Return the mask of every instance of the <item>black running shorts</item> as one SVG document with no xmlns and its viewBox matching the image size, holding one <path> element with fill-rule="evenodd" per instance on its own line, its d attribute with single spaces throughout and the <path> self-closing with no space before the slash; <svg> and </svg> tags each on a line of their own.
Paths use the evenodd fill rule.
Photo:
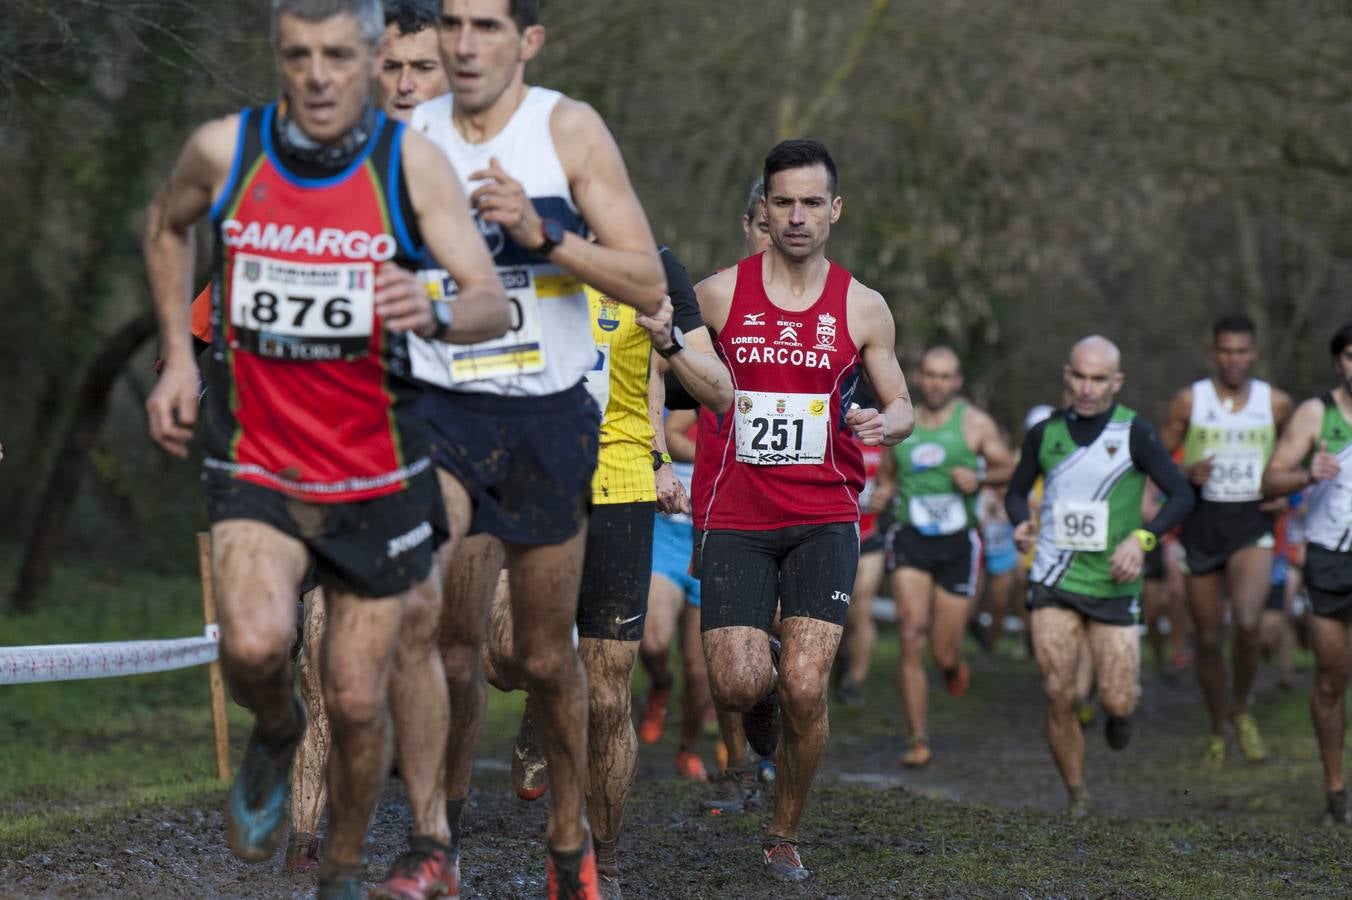
<svg viewBox="0 0 1352 900">
<path fill-rule="evenodd" d="M 1042 608 L 1061 608 L 1073 610 L 1092 620 L 1105 624 L 1120 626 L 1134 626 L 1140 623 L 1140 606 L 1138 597 L 1132 596 L 1101 598 L 1071 592 L 1032 582 L 1028 590 L 1027 600 L 1029 609 L 1034 610 Z"/>
<path fill-rule="evenodd" d="M 1199 497 L 1194 508 L 1182 525 L 1179 541 L 1185 552 L 1185 572 L 1194 575 L 1203 575 L 1220 570 L 1235 553 L 1253 545 L 1273 547 L 1272 530 L 1273 524 L 1271 515 L 1261 511 L 1259 501 L 1243 502 L 1216 502 L 1204 500 Z"/>
<path fill-rule="evenodd" d="M 436 475 L 429 467 L 412 478 L 406 491 L 342 505 L 305 502 L 211 469 L 205 472 L 208 514 L 212 523 L 241 519 L 261 522 L 307 545 L 321 584 L 333 579 L 342 582 L 363 597 L 384 598 L 402 594 L 426 578 L 431 569 L 434 551 L 447 539 L 449 533 Z"/>
<path fill-rule="evenodd" d="M 888 571 L 904 568 L 916 569 L 931 575 L 936 586 L 949 593 L 964 597 L 971 597 L 976 589 L 982 553 L 981 540 L 975 528 L 947 535 L 930 536 L 922 535 L 911 525 L 901 525 L 893 529 L 888 546 Z"/>
<path fill-rule="evenodd" d="M 504 396 L 426 388 L 419 409 L 431 425 L 434 463 L 454 476 L 465 488 L 475 505 L 470 533 L 489 533 L 509 543 L 524 545 L 557 545 L 577 534 L 587 516 L 599 442 L 600 413 L 581 382 L 569 390 L 546 396 Z"/>
<path fill-rule="evenodd" d="M 1317 615 L 1346 622 L 1352 621 L 1352 553 L 1333 551 L 1310 542 L 1307 546 L 1304 572 L 1305 584 L 1313 612 Z"/>
<path fill-rule="evenodd" d="M 782 607 L 782 618 L 807 617 L 843 626 L 857 569 L 859 550 L 858 526 L 853 522 L 795 526 L 770 530 L 712 530 L 702 534 L 701 585 L 701 631 L 733 626 L 749 626 L 770 632 L 778 605 Z"/>
<path fill-rule="evenodd" d="M 627 641 L 640 641 L 644 630 L 653 554 L 654 504 L 651 500 L 632 503 L 593 505 L 589 519 L 584 563 L 577 612 L 577 625 L 580 637 Z"/>
</svg>

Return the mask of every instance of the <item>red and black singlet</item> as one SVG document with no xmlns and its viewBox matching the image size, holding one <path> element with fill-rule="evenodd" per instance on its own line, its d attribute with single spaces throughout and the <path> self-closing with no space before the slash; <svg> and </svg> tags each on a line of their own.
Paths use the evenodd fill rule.
<svg viewBox="0 0 1352 900">
<path fill-rule="evenodd" d="M 275 147 L 276 104 L 242 111 L 239 138 L 229 180 L 211 212 L 217 242 L 212 301 L 212 348 L 205 368 L 208 387 L 204 434 L 207 467 L 314 503 L 353 502 L 402 491 L 410 477 L 429 467 L 426 433 L 413 410 L 420 392 L 409 379 L 405 339 L 386 331 L 373 305 L 375 270 L 387 259 L 413 269 L 421 249 L 410 236 L 400 158 L 403 125 L 378 114 L 370 140 L 349 165 L 326 178 L 304 177 L 288 166 Z"/>
<path fill-rule="evenodd" d="M 832 262 L 821 296 L 803 311 L 787 311 L 773 304 L 763 288 L 762 253 L 740 261 L 728 318 L 715 342 L 729 369 L 734 389 L 733 408 L 716 420 L 702 413 L 694 491 L 699 508 L 696 526 L 704 530 L 721 529 L 765 530 L 800 525 L 858 521 L 858 497 L 864 483 L 864 466 L 858 445 L 844 420 L 859 374 L 859 354 L 847 328 L 847 296 L 852 275 Z"/>
</svg>

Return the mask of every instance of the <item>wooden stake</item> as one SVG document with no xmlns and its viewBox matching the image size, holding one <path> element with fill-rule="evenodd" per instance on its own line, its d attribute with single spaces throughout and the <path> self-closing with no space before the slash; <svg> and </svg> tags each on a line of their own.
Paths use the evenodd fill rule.
<svg viewBox="0 0 1352 900">
<path fill-rule="evenodd" d="M 218 779 L 224 780 L 230 779 L 230 752 L 224 686 L 221 666 L 218 658 L 208 666 Z M 216 616 L 211 567 L 211 544 L 209 532 L 197 532 L 197 538 L 205 625 L 210 626 L 216 624 Z"/>
</svg>

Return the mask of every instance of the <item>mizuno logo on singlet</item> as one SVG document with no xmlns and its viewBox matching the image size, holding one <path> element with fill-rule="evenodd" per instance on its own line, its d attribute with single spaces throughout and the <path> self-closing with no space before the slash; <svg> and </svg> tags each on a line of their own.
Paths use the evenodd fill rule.
<svg viewBox="0 0 1352 900">
<path fill-rule="evenodd" d="M 306 253 L 318 256 L 331 255 L 356 260 L 385 261 L 396 255 L 397 243 L 392 235 L 381 233 L 373 235 L 361 230 L 346 231 L 335 228 L 316 229 L 310 226 L 297 227 L 289 224 L 250 222 L 246 224 L 230 218 L 221 225 L 222 239 L 226 245 L 236 249 L 268 251 L 283 253 Z"/>
</svg>

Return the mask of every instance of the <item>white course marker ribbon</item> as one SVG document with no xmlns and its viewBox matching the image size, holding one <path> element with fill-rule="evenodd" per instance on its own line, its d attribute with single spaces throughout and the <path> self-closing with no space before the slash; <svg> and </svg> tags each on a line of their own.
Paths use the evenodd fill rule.
<svg viewBox="0 0 1352 900">
<path fill-rule="evenodd" d="M 143 674 L 191 667 L 212 662 L 218 658 L 219 627 L 213 623 L 205 629 L 203 636 L 178 639 L 80 644 L 0 647 L 0 684 L 16 684 L 75 680 Z"/>
</svg>

